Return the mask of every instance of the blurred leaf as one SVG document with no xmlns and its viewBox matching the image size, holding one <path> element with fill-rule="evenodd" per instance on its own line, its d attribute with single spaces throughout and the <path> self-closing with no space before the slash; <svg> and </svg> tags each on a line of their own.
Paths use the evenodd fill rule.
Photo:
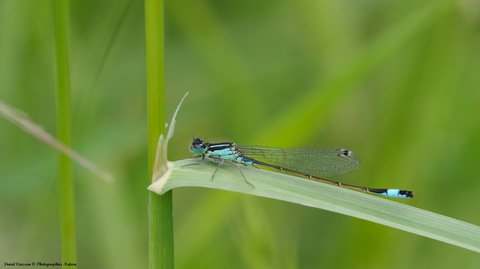
<svg viewBox="0 0 480 269">
<path fill-rule="evenodd" d="M 422 8 L 418 9 L 404 18 L 370 43 L 349 63 L 345 64 L 344 68 L 338 71 L 330 78 L 326 80 L 320 76 L 320 79 L 307 94 L 301 95 L 292 101 L 289 107 L 283 109 L 282 114 L 272 119 L 257 136 L 259 141 L 268 141 L 272 143 L 280 141 L 284 138 L 274 135 L 279 134 L 290 136 L 295 135 L 297 140 L 305 140 L 315 135 L 314 128 L 318 127 L 319 123 L 328 119 L 332 112 L 342 105 L 342 100 L 359 88 L 355 86 L 365 80 L 373 71 L 382 67 L 391 59 L 392 55 L 403 49 L 404 45 L 413 40 L 416 36 L 425 31 L 444 14 L 454 7 L 447 1 L 440 2 L 433 2 Z M 296 130 L 303 130 L 301 133 Z M 315 125 L 311 124 L 316 121 Z"/>
<path fill-rule="evenodd" d="M 32 122 L 27 118 L 26 114 L 0 101 L 0 115 L 1 115 L 34 137 L 47 144 L 59 151 L 63 153 L 94 174 L 98 176 L 104 180 L 111 183 L 114 179 L 112 176 L 94 164 L 59 141 L 40 127 Z"/>
</svg>

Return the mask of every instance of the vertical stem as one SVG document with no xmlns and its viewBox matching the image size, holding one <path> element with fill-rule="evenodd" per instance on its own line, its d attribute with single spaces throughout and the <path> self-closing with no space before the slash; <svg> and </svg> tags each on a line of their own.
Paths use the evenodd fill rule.
<svg viewBox="0 0 480 269">
<path fill-rule="evenodd" d="M 145 0 L 146 46 L 147 82 L 147 106 L 148 128 L 148 154 L 150 177 L 151 180 L 155 159 L 157 142 L 159 137 L 164 131 L 165 120 L 164 74 L 164 4 L 163 0 Z M 174 264 L 173 235 L 172 194 L 171 191 L 161 196 L 157 195 L 153 192 L 149 192 L 149 268 L 173 268 Z"/>
<path fill-rule="evenodd" d="M 71 147 L 71 118 L 70 95 L 69 67 L 68 58 L 67 28 L 68 22 L 68 0 L 53 0 L 54 26 L 54 30 L 56 65 L 56 104 L 57 126 L 57 135 L 59 140 L 67 146 Z M 74 189 L 72 169 L 72 164 L 69 157 L 61 153 L 59 160 L 59 197 L 61 225 L 62 261 L 65 264 L 76 264 L 75 212 L 74 199 Z M 76 266 L 71 267 L 76 268 Z"/>
</svg>

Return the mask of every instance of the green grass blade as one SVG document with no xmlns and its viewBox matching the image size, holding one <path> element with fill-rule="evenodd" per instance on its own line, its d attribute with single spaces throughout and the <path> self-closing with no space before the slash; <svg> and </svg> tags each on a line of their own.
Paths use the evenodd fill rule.
<svg viewBox="0 0 480 269">
<path fill-rule="evenodd" d="M 157 144 L 157 140 L 164 131 L 165 119 L 165 99 L 164 90 L 165 86 L 164 71 L 164 2 L 155 0 L 145 0 L 145 7 L 146 49 L 147 71 L 147 101 L 148 135 L 149 179 L 152 178 L 152 174 L 154 169 Z M 173 237 L 172 194 L 171 190 L 165 196 L 160 196 L 149 193 L 149 268 L 173 268 L 174 260 Z M 167 159 L 161 158 L 160 162 L 166 163 Z"/>
<path fill-rule="evenodd" d="M 281 173 L 247 167 L 240 167 L 246 177 L 256 188 L 253 188 L 246 183 L 236 167 L 225 165 L 220 168 L 213 180 L 210 180 L 217 164 L 208 163 L 201 165 L 182 168 L 184 164 L 198 163 L 200 159 L 187 159 L 173 162 L 169 162 L 169 169 L 167 173 L 153 184 L 149 186 L 149 190 L 161 194 L 177 187 L 191 186 L 213 188 L 238 192 L 281 200 L 318 208 L 370 221 L 444 242 L 474 251 L 480 252 L 480 227 L 464 222 L 377 196 L 364 193 Z"/>
<path fill-rule="evenodd" d="M 62 142 L 66 147 L 71 147 L 71 117 L 70 94 L 70 80 L 68 54 L 68 1 L 64 0 L 55 0 L 53 3 L 54 25 L 54 30 L 56 65 L 56 99 L 57 131 L 58 140 Z M 75 212 L 74 199 L 74 188 L 72 166 L 71 158 L 61 152 L 59 162 L 59 196 L 61 227 L 62 257 L 62 263 L 67 264 L 76 264 Z M 76 269 L 76 266 L 71 267 Z"/>
</svg>

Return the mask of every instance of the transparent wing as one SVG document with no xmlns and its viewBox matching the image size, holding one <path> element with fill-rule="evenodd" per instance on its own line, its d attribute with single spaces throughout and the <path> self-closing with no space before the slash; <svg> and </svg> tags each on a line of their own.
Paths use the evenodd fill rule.
<svg viewBox="0 0 480 269">
<path fill-rule="evenodd" d="M 239 146 L 239 151 L 247 157 L 274 165 L 280 166 L 291 170 L 318 177 L 333 177 L 349 173 L 357 169 L 360 163 L 359 157 L 353 152 L 345 149 L 337 148 L 281 148 L 254 146 Z"/>
</svg>

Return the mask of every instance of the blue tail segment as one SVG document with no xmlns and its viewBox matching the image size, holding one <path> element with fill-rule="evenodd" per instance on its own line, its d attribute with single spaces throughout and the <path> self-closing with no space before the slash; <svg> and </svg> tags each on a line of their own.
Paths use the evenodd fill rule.
<svg viewBox="0 0 480 269">
<path fill-rule="evenodd" d="M 369 189 L 369 192 L 374 193 L 379 195 L 388 197 L 393 198 L 413 198 L 414 196 L 413 192 L 411 191 L 395 189 Z"/>
</svg>

